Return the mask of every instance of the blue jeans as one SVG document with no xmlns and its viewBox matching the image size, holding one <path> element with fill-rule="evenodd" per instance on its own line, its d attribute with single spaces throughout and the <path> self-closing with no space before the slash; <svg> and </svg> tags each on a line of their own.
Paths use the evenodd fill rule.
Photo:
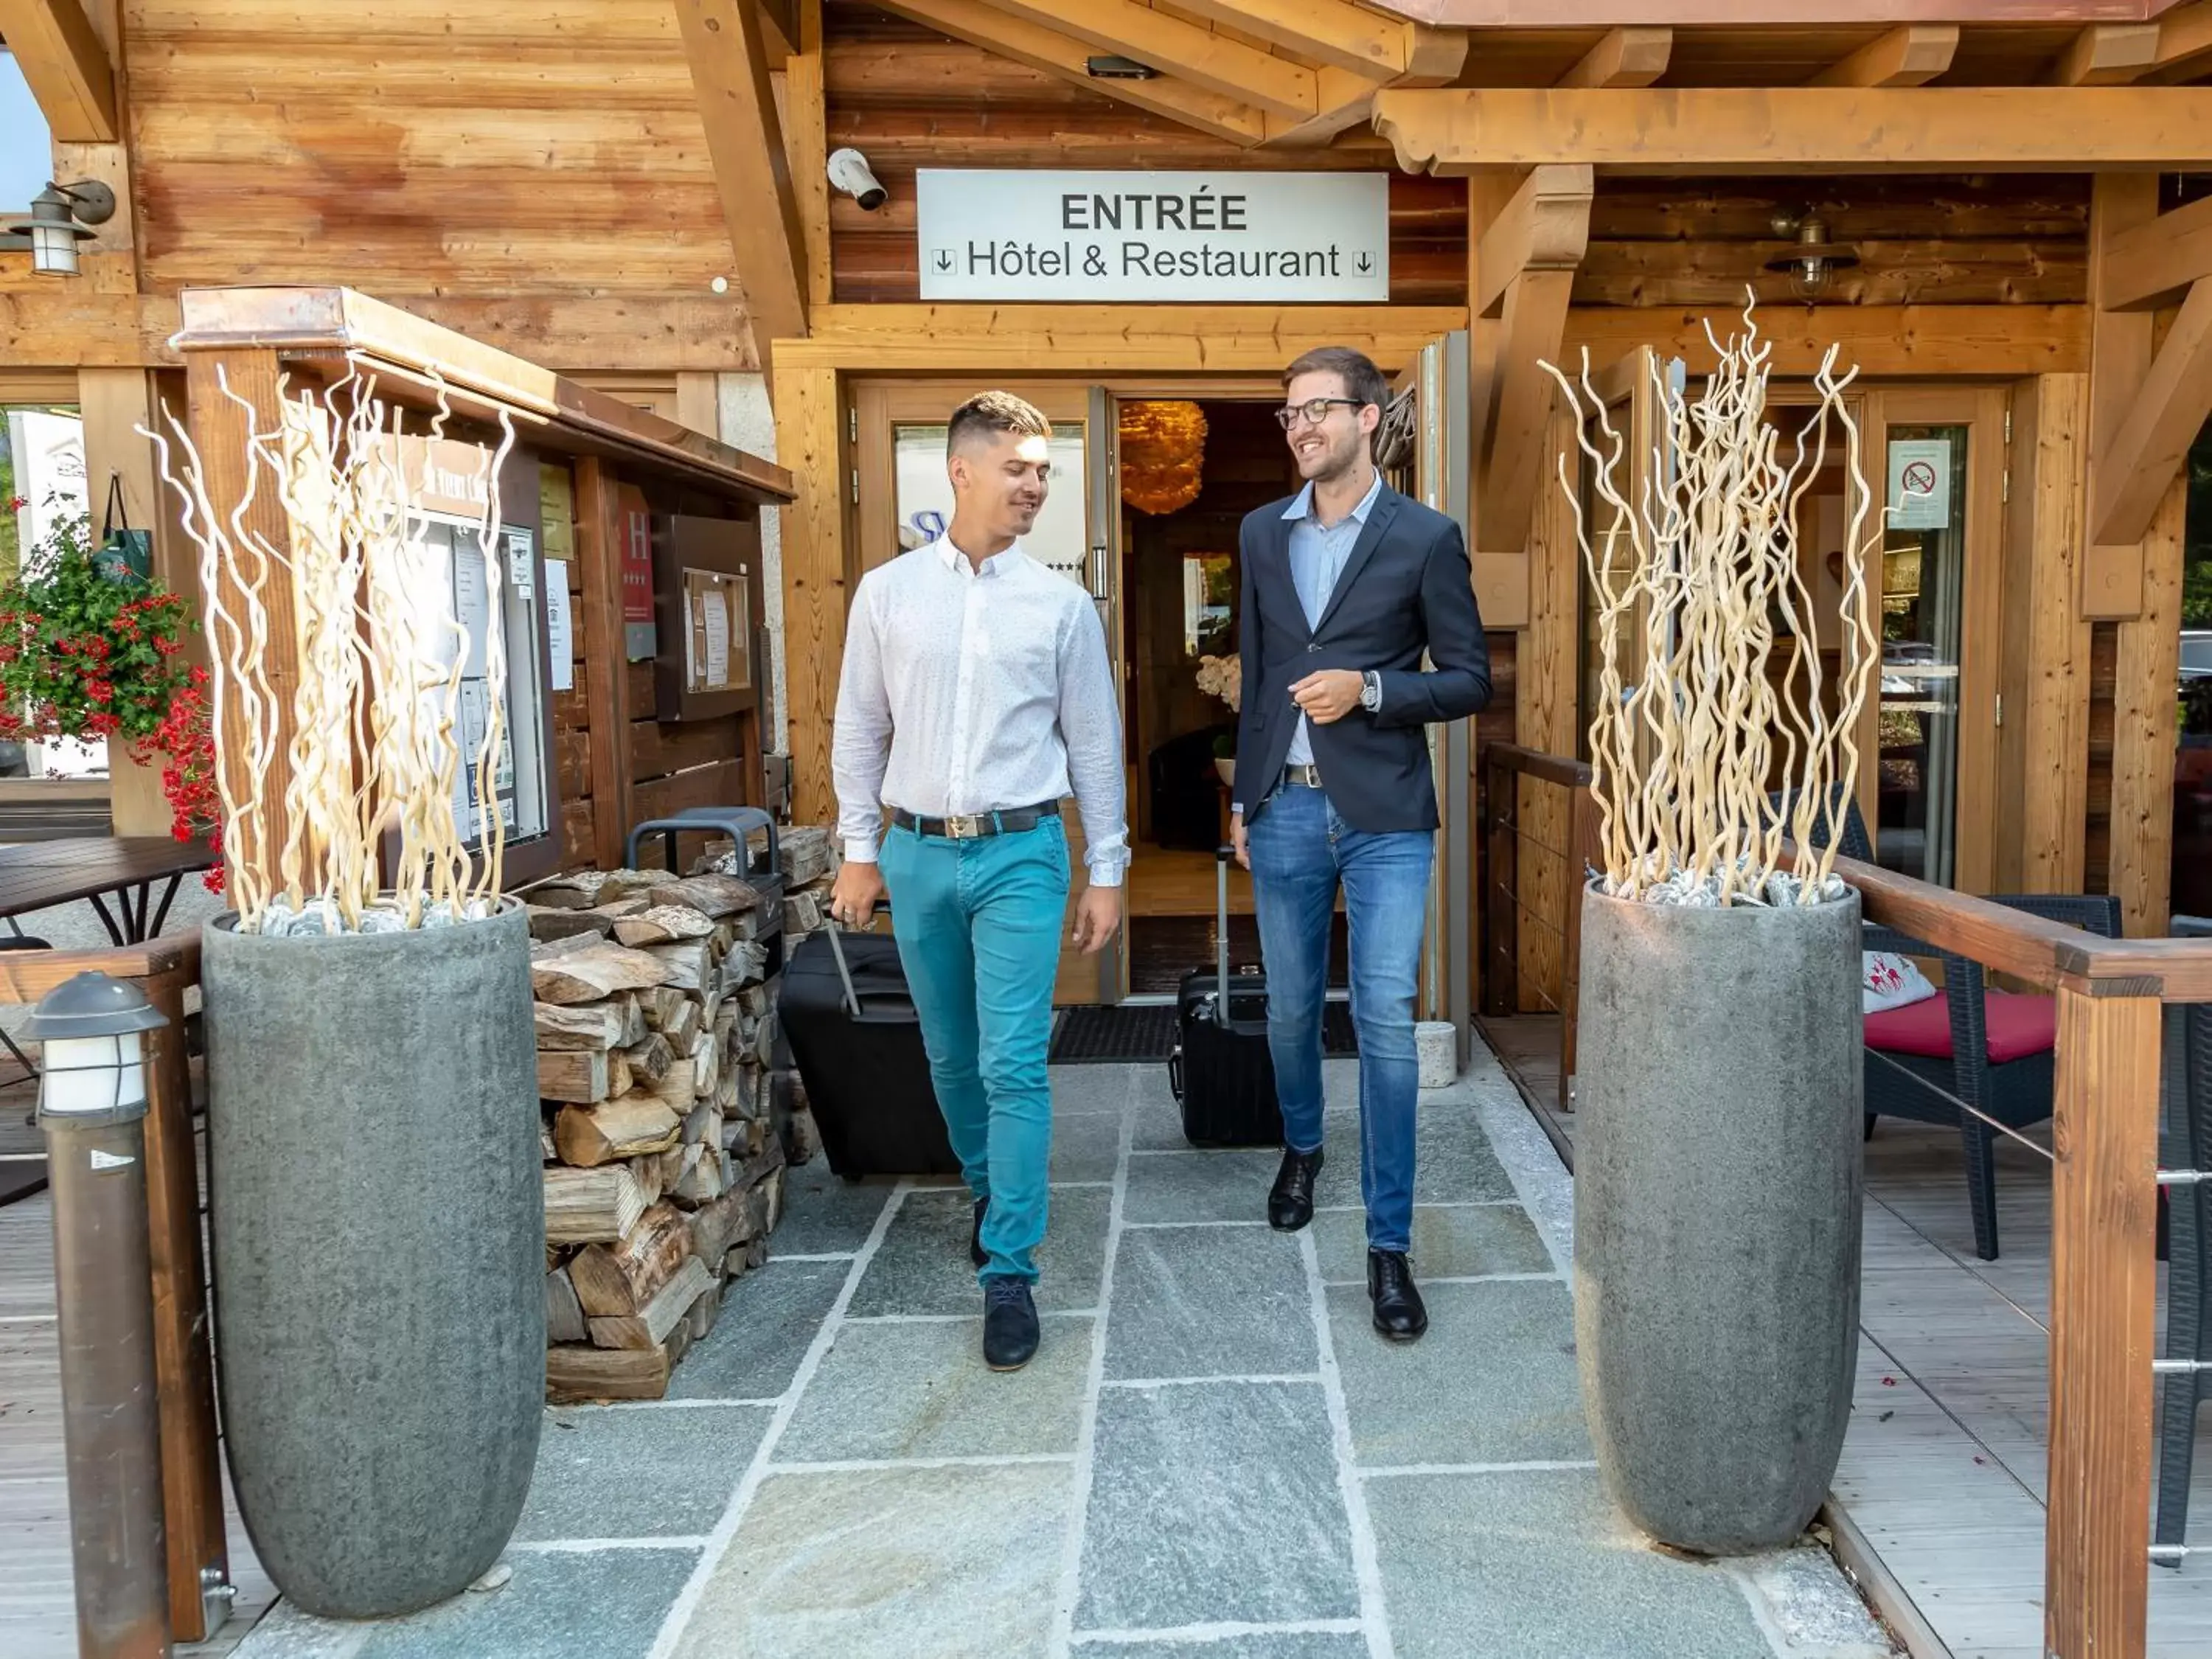
<svg viewBox="0 0 2212 1659">
<path fill-rule="evenodd" d="M 1036 1279 L 1033 1255 L 1047 1228 L 1051 1109 L 1047 1067 L 1051 1009 L 1070 875 L 1066 835 L 1058 818 L 1048 818 L 1031 830 L 973 839 L 929 838 L 895 826 L 883 842 L 880 868 L 892 902 L 894 929 L 951 1143 L 973 1195 L 990 1201 L 981 1242 L 989 1258 L 980 1276 Z"/>
<path fill-rule="evenodd" d="M 1269 1043 L 1287 1146 L 1301 1152 L 1320 1149 L 1323 1136 L 1322 1029 L 1332 915 L 1340 881 L 1347 908 L 1352 1007 L 1358 1043 L 1363 1196 L 1370 1248 L 1401 1251 L 1410 1249 L 1418 1082 L 1414 1015 L 1434 841 L 1430 832 L 1361 832 L 1345 823 L 1319 789 L 1291 785 L 1280 788 L 1249 825 L 1249 847 L 1268 994 Z"/>
</svg>

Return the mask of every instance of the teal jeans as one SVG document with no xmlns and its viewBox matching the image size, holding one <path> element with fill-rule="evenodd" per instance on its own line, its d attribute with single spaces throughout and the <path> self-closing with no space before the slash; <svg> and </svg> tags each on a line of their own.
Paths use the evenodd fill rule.
<svg viewBox="0 0 2212 1659">
<path fill-rule="evenodd" d="M 935 1093 L 968 1186 L 975 1198 L 990 1200 L 981 1242 L 988 1258 L 979 1276 L 1036 1279 L 1034 1254 L 1047 1225 L 1051 1109 L 1047 1068 L 1052 1000 L 1071 873 L 1066 831 L 1056 817 L 1026 831 L 956 841 L 893 827 L 881 846 L 881 872 L 890 897 L 896 938 L 928 1054 Z"/>
</svg>

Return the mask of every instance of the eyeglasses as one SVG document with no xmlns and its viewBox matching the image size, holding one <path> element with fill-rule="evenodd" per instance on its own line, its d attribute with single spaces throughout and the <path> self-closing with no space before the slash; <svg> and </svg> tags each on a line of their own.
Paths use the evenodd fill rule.
<svg viewBox="0 0 2212 1659">
<path fill-rule="evenodd" d="M 1317 425 L 1326 419 L 1330 407 L 1340 405 L 1357 409 L 1364 406 L 1360 400 L 1346 398 L 1313 398 L 1303 404 L 1281 408 L 1273 411 L 1274 419 L 1285 432 L 1293 429 L 1302 422 Z"/>
</svg>

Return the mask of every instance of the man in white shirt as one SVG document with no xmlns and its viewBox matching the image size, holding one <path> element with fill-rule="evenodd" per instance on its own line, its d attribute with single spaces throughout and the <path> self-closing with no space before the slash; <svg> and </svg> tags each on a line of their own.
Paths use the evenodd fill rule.
<svg viewBox="0 0 2212 1659">
<path fill-rule="evenodd" d="M 1127 860 L 1120 714 L 1103 629 L 1089 594 L 1020 550 L 1048 493 L 1050 424 L 1036 408 L 996 391 L 969 399 L 952 413 L 946 442 L 956 512 L 945 536 L 865 575 L 852 600 L 831 753 L 845 857 L 830 902 L 835 921 L 864 926 L 889 887 L 898 945 L 929 1057 L 935 1093 L 975 1204 L 970 1249 L 985 1294 L 984 1357 L 993 1370 L 1018 1370 L 1037 1348 L 1034 1252 L 1046 1231 L 1051 1109 L 1047 1070 L 1051 1008 L 1071 870 L 1060 801 L 1072 792 L 1082 817 L 1089 880 L 1077 907 L 1073 939 L 1086 954 L 1100 950 L 1120 927 L 1120 889 Z"/>
</svg>

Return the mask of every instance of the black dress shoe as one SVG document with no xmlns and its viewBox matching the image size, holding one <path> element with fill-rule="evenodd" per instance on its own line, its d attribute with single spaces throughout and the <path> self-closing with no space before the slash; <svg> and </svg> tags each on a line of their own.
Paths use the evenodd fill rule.
<svg viewBox="0 0 2212 1659">
<path fill-rule="evenodd" d="M 1427 1328 L 1428 1320 L 1423 1301 L 1413 1281 L 1409 1259 L 1406 1253 L 1370 1249 L 1368 1254 L 1368 1277 L 1375 1328 L 1389 1340 L 1408 1342 L 1419 1338 Z"/>
<path fill-rule="evenodd" d="M 970 1248 L 970 1255 L 973 1264 L 979 1268 L 986 1265 L 988 1256 L 981 1242 L 981 1234 L 988 1203 L 988 1198 L 975 1200 Z"/>
<path fill-rule="evenodd" d="M 996 1372 L 1019 1370 L 1035 1355 L 1039 1343 L 1039 1322 L 1028 1282 L 1017 1278 L 993 1278 L 984 1281 L 986 1304 L 983 1340 L 984 1356 L 988 1367 Z"/>
<path fill-rule="evenodd" d="M 1279 1231 L 1295 1231 L 1306 1226 L 1313 1218 L 1315 1179 L 1323 1166 L 1324 1158 L 1322 1149 L 1303 1153 L 1286 1148 L 1278 1175 L 1269 1194 L 1267 1209 L 1270 1225 Z"/>
</svg>

